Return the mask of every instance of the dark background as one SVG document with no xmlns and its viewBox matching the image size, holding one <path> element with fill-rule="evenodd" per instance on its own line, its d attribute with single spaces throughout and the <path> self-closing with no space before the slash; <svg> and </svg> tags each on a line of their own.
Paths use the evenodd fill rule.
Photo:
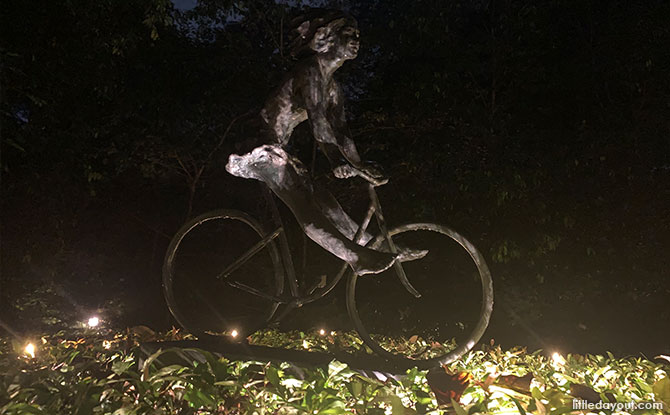
<svg viewBox="0 0 670 415">
<path fill-rule="evenodd" d="M 485 255 L 495 277 L 496 301 L 492 323 L 485 336 L 504 344 L 578 352 L 653 353 L 670 352 L 670 263 L 670 3 L 661 0 L 423 1 L 355 1 L 326 3 L 349 10 L 358 18 L 363 40 L 360 55 L 336 73 L 347 93 L 351 132 L 364 156 L 382 164 L 392 181 L 379 192 L 390 222 L 431 221 L 448 224 L 468 236 Z M 188 217 L 219 207 L 240 207 L 257 195 L 221 169 L 226 157 L 249 132 L 246 114 L 254 114 L 292 61 L 286 52 L 286 29 L 295 9 L 268 1 L 201 0 L 195 9 L 180 12 L 168 0 L 98 1 L 56 1 L 9 2 L 1 9 L 2 99 L 2 211 L 0 305 L 3 328 L 19 334 L 71 325 L 96 311 L 113 324 L 168 328 L 172 324 L 160 292 L 161 264 L 169 239 Z M 328 182 L 343 193 L 342 201 L 360 216 L 364 193 L 360 183 Z M 312 149 L 307 128 L 298 128 L 295 149 L 308 163 Z M 332 297 L 328 302 L 343 316 L 342 304 Z"/>
</svg>

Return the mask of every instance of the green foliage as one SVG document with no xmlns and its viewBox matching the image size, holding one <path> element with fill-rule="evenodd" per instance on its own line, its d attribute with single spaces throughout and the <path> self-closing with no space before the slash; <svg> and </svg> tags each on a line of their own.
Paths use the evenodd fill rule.
<svg viewBox="0 0 670 415">
<path fill-rule="evenodd" d="M 497 413 L 520 412 L 563 413 L 570 410 L 576 387 L 589 388 L 609 402 L 668 402 L 670 387 L 668 383 L 670 367 L 637 358 L 617 359 L 612 356 L 568 355 L 564 360 L 547 358 L 538 352 L 528 354 L 522 348 L 504 351 L 497 347 L 471 352 L 462 359 L 449 365 L 445 370 L 468 374 L 471 380 L 462 395 L 452 398 L 452 405 L 438 404 L 426 379 L 426 372 L 413 369 L 397 379 L 389 378 L 384 382 L 364 376 L 338 361 L 332 361 L 327 367 L 301 368 L 288 363 L 265 363 L 253 361 L 232 361 L 203 350 L 171 348 L 161 349 L 148 357 L 143 353 L 132 334 L 89 332 L 66 335 L 62 332 L 42 337 L 37 343 L 36 358 L 31 358 L 23 354 L 18 344 L 13 351 L 5 340 L 0 345 L 0 414 L 199 414 L 334 414 Z M 533 379 L 526 393 L 505 384 L 489 382 L 492 376 L 503 378 L 531 374 Z M 319 343 L 320 334 L 293 333 L 282 337 L 284 344 Z M 160 336 L 166 341 L 184 338 L 177 330 Z M 283 335 L 274 332 L 259 334 L 256 339 L 279 339 Z"/>
<path fill-rule="evenodd" d="M 331 352 L 345 351 L 351 354 L 369 354 L 374 353 L 363 342 L 355 331 L 341 332 L 317 332 L 307 336 L 304 332 L 297 331 L 283 332 L 273 329 L 266 329 L 250 335 L 250 341 L 255 344 L 273 347 L 300 350 Z M 373 334 L 374 338 L 384 345 L 385 349 L 395 354 L 410 356 L 416 359 L 426 359 L 445 355 L 456 347 L 456 343 L 454 339 L 442 344 L 428 338 L 423 338 L 416 335 L 408 337 L 395 337 Z"/>
</svg>

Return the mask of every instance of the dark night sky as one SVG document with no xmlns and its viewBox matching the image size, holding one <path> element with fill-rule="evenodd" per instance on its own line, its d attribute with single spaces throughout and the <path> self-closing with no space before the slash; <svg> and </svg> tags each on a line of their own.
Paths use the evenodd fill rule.
<svg viewBox="0 0 670 415">
<path fill-rule="evenodd" d="M 176 8 L 180 10 L 187 10 L 191 9 L 197 5 L 197 0 L 174 0 L 173 2 Z"/>
</svg>

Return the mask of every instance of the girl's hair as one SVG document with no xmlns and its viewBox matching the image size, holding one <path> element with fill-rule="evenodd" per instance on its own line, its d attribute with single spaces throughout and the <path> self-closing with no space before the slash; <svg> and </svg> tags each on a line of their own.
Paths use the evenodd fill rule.
<svg viewBox="0 0 670 415">
<path fill-rule="evenodd" d="M 334 43 L 335 35 L 340 28 L 346 25 L 357 26 L 356 20 L 350 15 L 344 12 L 338 10 L 322 9 L 309 9 L 307 12 L 293 19 L 291 23 L 290 44 L 290 52 L 293 57 L 298 58 L 315 52 L 320 53 L 327 52 Z"/>
</svg>

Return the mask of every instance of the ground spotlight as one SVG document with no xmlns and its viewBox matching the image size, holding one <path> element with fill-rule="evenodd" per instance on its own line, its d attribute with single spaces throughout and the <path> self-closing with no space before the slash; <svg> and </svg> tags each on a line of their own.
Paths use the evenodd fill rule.
<svg viewBox="0 0 670 415">
<path fill-rule="evenodd" d="M 24 353 L 28 356 L 32 358 L 35 358 L 35 353 L 36 349 L 34 345 L 35 344 L 29 343 L 25 346 L 24 351 Z"/>
<path fill-rule="evenodd" d="M 552 360 L 555 365 L 561 367 L 559 366 L 564 366 L 566 362 L 565 358 L 559 353 L 558 352 L 554 352 L 552 355 Z"/>
</svg>

